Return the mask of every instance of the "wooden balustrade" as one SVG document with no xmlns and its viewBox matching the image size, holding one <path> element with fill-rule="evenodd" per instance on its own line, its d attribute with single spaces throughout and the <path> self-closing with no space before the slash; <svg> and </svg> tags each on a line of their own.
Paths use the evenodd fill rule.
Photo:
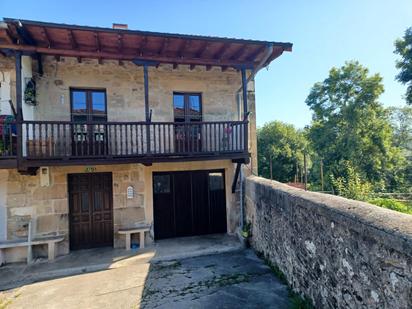
<svg viewBox="0 0 412 309">
<path fill-rule="evenodd" d="M 233 153 L 247 153 L 245 132 L 247 132 L 248 121 L 189 122 L 109 122 L 101 123 L 93 122 L 81 123 L 58 121 L 24 121 L 22 125 L 22 136 L 23 158 L 29 159 L 90 158 L 127 158 L 144 156 L 161 157 L 174 156 L 188 156 L 192 157 L 205 155 L 212 156 L 227 155 Z"/>
</svg>

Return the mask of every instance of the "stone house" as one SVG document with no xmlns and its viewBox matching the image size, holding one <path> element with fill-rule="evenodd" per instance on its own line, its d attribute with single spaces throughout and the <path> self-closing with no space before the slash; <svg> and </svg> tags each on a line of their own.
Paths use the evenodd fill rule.
<svg viewBox="0 0 412 309">
<path fill-rule="evenodd" d="M 147 225 L 146 242 L 164 238 L 217 233 L 235 234 L 241 223 L 242 210 L 239 200 L 239 176 L 257 168 L 256 153 L 254 75 L 285 51 L 291 51 L 292 44 L 274 42 L 149 32 L 128 30 L 126 25 L 114 25 L 111 29 L 10 19 L 4 18 L 0 28 L 0 241 L 10 241 L 35 237 L 62 236 L 64 240 L 57 244 L 57 255 L 67 254 L 72 250 L 102 246 L 123 247 L 125 239 L 118 230 Z M 4 250 L 4 261 L 11 262 L 25 259 L 27 250 L 23 247 L 11 247 Z M 35 246 L 34 255 L 44 255 L 44 246 Z"/>
</svg>

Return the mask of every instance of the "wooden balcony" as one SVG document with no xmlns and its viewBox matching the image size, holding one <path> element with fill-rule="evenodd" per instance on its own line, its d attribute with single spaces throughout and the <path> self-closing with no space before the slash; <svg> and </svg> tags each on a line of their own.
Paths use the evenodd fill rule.
<svg viewBox="0 0 412 309">
<path fill-rule="evenodd" d="M 66 121 L 24 121 L 21 125 L 22 138 L 21 142 L 22 148 L 20 165 L 27 167 L 35 167 L 47 165 L 99 164 L 112 163 L 137 163 L 150 164 L 156 162 L 164 162 L 202 160 L 231 159 L 236 162 L 246 161 L 249 156 L 247 149 L 247 121 L 189 122 L 110 122 L 100 123 L 94 122 L 78 123 Z M 0 154 L 0 161 L 6 160 L 10 164 L 10 160 L 16 161 L 18 152 L 14 125 L 3 125 L 3 131 L 8 134 L 3 134 L 3 150 Z"/>
</svg>

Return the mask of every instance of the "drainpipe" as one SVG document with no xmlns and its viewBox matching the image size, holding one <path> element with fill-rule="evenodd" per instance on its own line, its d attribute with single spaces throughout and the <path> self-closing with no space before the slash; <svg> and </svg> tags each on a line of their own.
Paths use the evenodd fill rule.
<svg viewBox="0 0 412 309">
<path fill-rule="evenodd" d="M 265 64 L 273 52 L 273 44 L 269 44 L 264 56 L 261 61 L 250 74 L 246 81 L 246 85 L 253 79 L 259 70 L 263 68 Z M 245 205 L 243 194 L 243 172 L 241 168 L 240 171 L 239 175 L 240 197 L 240 218 L 241 216 L 240 225 L 240 229 L 242 230 L 245 222 L 245 218 L 244 209 Z M 242 91 L 243 85 L 237 90 L 236 95 L 236 99 L 238 107 L 238 116 L 239 120 L 242 120 L 242 116 L 240 110 L 240 92 Z"/>
</svg>

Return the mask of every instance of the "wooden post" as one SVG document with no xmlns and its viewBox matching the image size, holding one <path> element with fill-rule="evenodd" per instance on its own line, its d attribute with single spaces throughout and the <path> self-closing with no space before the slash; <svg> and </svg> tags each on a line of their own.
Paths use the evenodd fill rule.
<svg viewBox="0 0 412 309">
<path fill-rule="evenodd" d="M 149 123 L 151 120 L 149 105 L 149 91 L 148 70 L 148 66 L 145 62 L 145 64 L 143 64 L 144 78 L 144 94 L 145 110 L 146 130 L 146 138 L 147 152 L 150 153 L 151 151 L 150 131 L 150 127 Z"/>
<path fill-rule="evenodd" d="M 150 120 L 149 100 L 149 94 L 148 75 L 148 65 L 146 64 L 143 65 L 144 75 L 144 94 L 145 110 L 145 114 L 146 122 L 149 122 Z"/>
<path fill-rule="evenodd" d="M 15 60 L 16 82 L 16 103 L 17 109 L 16 114 L 16 122 L 17 144 L 17 152 L 16 150 L 17 158 L 17 164 L 19 169 L 23 154 L 22 144 L 23 146 L 22 139 L 22 124 L 23 120 L 22 103 L 23 98 L 22 93 L 22 52 L 16 50 L 15 55 Z"/>
<path fill-rule="evenodd" d="M 242 66 L 241 71 L 242 80 L 243 102 L 243 118 L 245 122 L 247 120 L 248 110 L 247 87 L 246 68 Z M 248 124 L 246 125 L 245 123 L 244 128 L 244 142 L 245 140 L 244 147 L 244 151 L 248 153 Z"/>
</svg>

